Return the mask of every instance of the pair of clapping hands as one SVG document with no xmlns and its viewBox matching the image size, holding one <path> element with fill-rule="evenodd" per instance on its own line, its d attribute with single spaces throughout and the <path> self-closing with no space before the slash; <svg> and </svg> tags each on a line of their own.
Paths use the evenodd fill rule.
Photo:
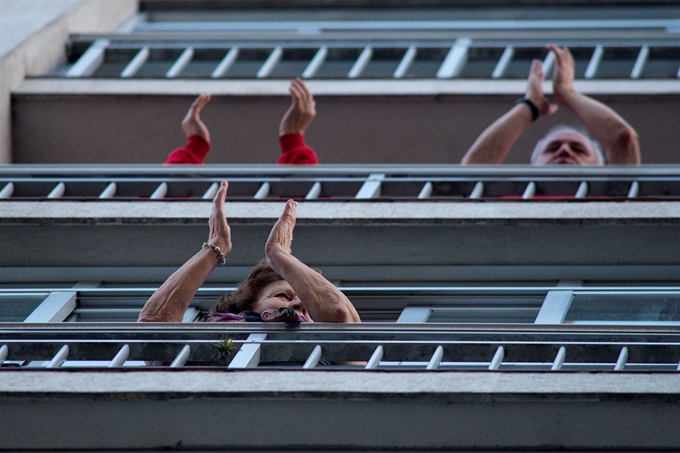
<svg viewBox="0 0 680 453">
<path fill-rule="evenodd" d="M 269 264 L 271 265 L 271 258 L 278 254 L 291 254 L 291 248 L 296 218 L 297 203 L 293 200 L 287 200 L 283 213 L 274 225 L 266 242 L 265 247 L 265 255 Z M 223 254 L 226 255 L 230 252 L 232 248 L 230 228 L 227 221 L 226 214 L 224 206 L 228 188 L 228 182 L 223 180 L 213 200 L 213 205 L 211 214 L 209 220 L 209 243 L 219 247 Z"/>
</svg>

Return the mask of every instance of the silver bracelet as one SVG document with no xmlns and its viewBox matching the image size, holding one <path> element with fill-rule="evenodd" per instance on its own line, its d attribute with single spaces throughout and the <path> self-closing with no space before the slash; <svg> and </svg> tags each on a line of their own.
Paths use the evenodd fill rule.
<svg viewBox="0 0 680 453">
<path fill-rule="evenodd" d="M 226 263 L 226 257 L 219 247 L 209 242 L 204 242 L 201 248 L 210 247 L 218 254 L 219 258 L 219 262 L 220 266 L 224 266 Z"/>
</svg>

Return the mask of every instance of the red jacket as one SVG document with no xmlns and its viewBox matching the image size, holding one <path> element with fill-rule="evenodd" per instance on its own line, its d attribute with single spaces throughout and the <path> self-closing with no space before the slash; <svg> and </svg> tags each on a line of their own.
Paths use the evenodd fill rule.
<svg viewBox="0 0 680 453">
<path fill-rule="evenodd" d="M 281 150 L 281 155 L 276 163 L 281 164 L 318 164 L 318 158 L 314 150 L 305 143 L 304 138 L 301 134 L 291 133 L 279 137 L 279 143 Z M 210 144 L 204 139 L 197 135 L 192 135 L 188 139 L 184 147 L 176 149 L 169 154 L 164 164 L 204 164 L 204 160 L 210 150 Z"/>
</svg>

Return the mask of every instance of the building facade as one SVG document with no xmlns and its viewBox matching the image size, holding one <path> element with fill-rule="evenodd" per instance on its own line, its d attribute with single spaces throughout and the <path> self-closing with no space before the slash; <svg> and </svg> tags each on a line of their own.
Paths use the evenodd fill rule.
<svg viewBox="0 0 680 453">
<path fill-rule="evenodd" d="M 672 140 L 649 136 L 658 128 L 668 128 L 680 92 L 676 8 L 671 2 L 642 5 L 601 2 L 588 6 L 496 3 L 493 11 L 460 2 L 363 8 L 351 3 L 318 10 L 307 4 L 258 3 L 255 9 L 231 2 L 142 1 L 109 30 L 65 35 L 61 62 L 12 86 L 11 163 L 0 167 L 0 447 L 9 450 L 46 451 L 118 450 L 331 451 L 343 450 L 454 451 L 672 451 L 680 449 L 677 429 L 680 356 L 679 166 L 674 165 Z M 660 165 L 560 168 L 455 165 L 471 139 L 523 92 L 528 64 L 535 57 L 551 65 L 543 45 L 557 40 L 575 49 L 579 87 L 624 111 L 643 138 L 643 159 Z M 217 324 L 195 322 L 219 295 L 231 290 L 262 256 L 265 238 L 289 197 L 299 201 L 294 254 L 340 287 L 357 308 L 363 323 L 286 326 L 239 323 Z M 235 246 L 225 266 L 217 269 L 198 292 L 181 323 L 134 324 L 142 306 L 155 289 L 206 241 L 211 200 L 221 179 L 231 182 L 226 208 Z M 276 123 L 287 106 L 288 79 L 303 75 L 316 95 L 319 115 L 309 134 L 324 164 L 317 166 L 274 166 Z M 208 91 L 218 96 L 209 124 L 215 145 L 209 166 L 158 166 L 181 136 L 172 135 L 193 95 Z M 71 2 L 67 15 L 111 7 L 108 2 Z M 431 152 L 414 153 L 416 131 Z M 528 147 L 520 142 L 518 160 L 528 156 Z"/>
</svg>

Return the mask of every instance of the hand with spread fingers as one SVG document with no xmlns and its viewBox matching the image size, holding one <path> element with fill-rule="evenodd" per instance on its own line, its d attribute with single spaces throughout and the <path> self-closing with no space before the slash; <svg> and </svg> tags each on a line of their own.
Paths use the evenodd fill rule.
<svg viewBox="0 0 680 453">
<path fill-rule="evenodd" d="M 314 119 L 316 115 L 316 107 L 313 95 L 305 83 L 299 77 L 290 82 L 289 90 L 292 100 L 291 105 L 283 117 L 280 124 L 279 131 L 280 137 L 286 134 L 297 133 L 303 135 Z"/>
<path fill-rule="evenodd" d="M 181 124 L 184 132 L 187 138 L 193 135 L 197 135 L 203 138 L 206 142 L 210 143 L 210 137 L 209 130 L 199 117 L 202 110 L 211 100 L 211 94 L 203 93 L 197 97 L 191 105 Z"/>
<path fill-rule="evenodd" d="M 545 79 L 545 75 L 542 62 L 539 60 L 533 60 L 532 63 L 527 81 L 527 86 L 525 96 L 525 98 L 532 102 L 538 109 L 540 115 L 547 116 L 554 114 L 557 110 L 558 106 L 549 102 L 544 95 L 542 85 Z"/>
<path fill-rule="evenodd" d="M 265 254 L 268 260 L 271 255 L 278 252 L 292 254 L 292 248 L 293 232 L 296 222 L 296 217 L 297 203 L 293 200 L 288 200 L 285 206 L 282 214 L 273 227 L 267 240 L 265 248 Z"/>
<path fill-rule="evenodd" d="M 546 47 L 547 50 L 552 51 L 555 57 L 555 65 L 553 75 L 553 94 L 557 103 L 563 103 L 567 93 L 574 90 L 574 79 L 575 63 L 572 55 L 570 51 L 566 46 L 561 48 L 549 43 Z"/>
<path fill-rule="evenodd" d="M 228 181 L 221 181 L 220 186 L 213 200 L 213 205 L 211 214 L 209 220 L 209 240 L 208 242 L 220 248 L 221 252 L 226 255 L 230 252 L 232 248 L 230 227 L 227 222 L 224 206 L 227 193 L 228 185 Z"/>
</svg>

